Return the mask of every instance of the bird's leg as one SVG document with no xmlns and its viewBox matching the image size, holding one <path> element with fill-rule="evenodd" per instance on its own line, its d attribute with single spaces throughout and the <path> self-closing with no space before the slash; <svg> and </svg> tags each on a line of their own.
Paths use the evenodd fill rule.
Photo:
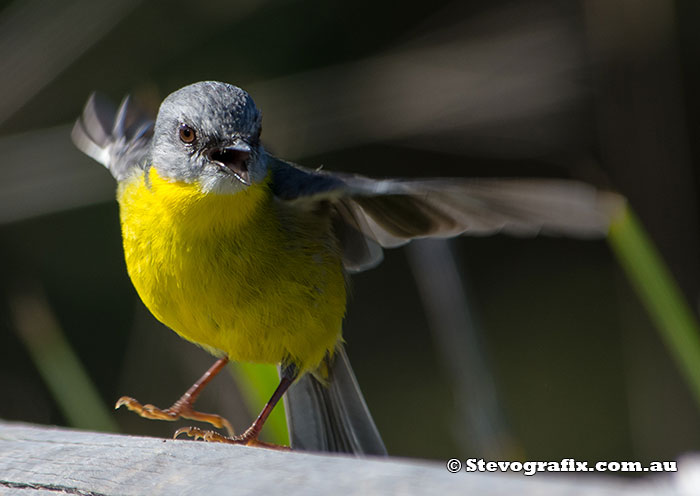
<svg viewBox="0 0 700 496">
<path fill-rule="evenodd" d="M 200 379 L 196 382 L 171 406 L 164 410 L 150 404 L 142 405 L 136 400 L 130 397 L 123 396 L 116 402 L 115 410 L 124 405 L 130 410 L 145 418 L 161 420 L 174 421 L 182 418 L 209 423 L 217 428 L 225 428 L 231 437 L 234 433 L 232 427 L 226 419 L 218 415 L 199 412 L 193 409 L 193 405 L 203 389 L 228 362 L 228 358 L 224 357 L 216 361 L 203 375 Z"/>
<path fill-rule="evenodd" d="M 288 449 L 285 447 L 264 442 L 257 440 L 265 422 L 276 405 L 297 377 L 298 371 L 294 365 L 288 365 L 283 368 L 282 376 L 279 384 L 273 394 L 251 426 L 242 434 L 238 436 L 227 437 L 212 431 L 206 431 L 193 427 L 187 427 L 179 429 L 175 434 L 175 437 L 183 433 L 190 437 L 199 438 L 212 442 L 221 442 L 225 443 L 281 449 Z"/>
</svg>

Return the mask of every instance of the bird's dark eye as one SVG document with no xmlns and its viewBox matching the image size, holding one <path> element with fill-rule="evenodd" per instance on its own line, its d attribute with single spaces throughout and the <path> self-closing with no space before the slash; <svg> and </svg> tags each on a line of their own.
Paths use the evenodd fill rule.
<svg viewBox="0 0 700 496">
<path fill-rule="evenodd" d="M 179 137 L 182 142 L 186 144 L 190 144 L 194 142 L 196 138 L 196 134 L 194 130 L 189 126 L 183 123 L 179 128 Z"/>
</svg>

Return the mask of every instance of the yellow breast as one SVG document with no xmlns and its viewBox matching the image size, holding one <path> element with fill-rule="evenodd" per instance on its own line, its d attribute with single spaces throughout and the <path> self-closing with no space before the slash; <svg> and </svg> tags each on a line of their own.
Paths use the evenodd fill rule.
<svg viewBox="0 0 700 496">
<path fill-rule="evenodd" d="M 270 363 L 290 359 L 304 371 L 314 369 L 328 352 L 333 350 L 340 339 L 346 299 L 345 283 L 336 242 L 331 233 L 329 219 L 319 215 L 301 214 L 281 205 L 273 199 L 267 183 L 253 185 L 235 194 L 202 193 L 198 185 L 170 181 L 160 177 L 152 167 L 148 173 L 121 183 L 118 191 L 126 265 L 131 279 L 142 300 L 156 318 L 185 338 L 213 351 L 219 350 L 234 360 Z"/>
</svg>

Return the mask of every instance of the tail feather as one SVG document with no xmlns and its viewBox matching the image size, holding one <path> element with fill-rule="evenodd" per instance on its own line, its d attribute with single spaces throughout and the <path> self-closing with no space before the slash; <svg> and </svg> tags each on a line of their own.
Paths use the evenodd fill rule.
<svg viewBox="0 0 700 496">
<path fill-rule="evenodd" d="M 329 370 L 329 378 L 327 384 L 323 384 L 311 374 L 306 374 L 290 387 L 284 399 L 286 413 L 292 447 L 300 450 L 386 456 L 387 452 L 384 444 L 362 395 L 346 354 L 340 347 L 336 352 Z"/>
</svg>

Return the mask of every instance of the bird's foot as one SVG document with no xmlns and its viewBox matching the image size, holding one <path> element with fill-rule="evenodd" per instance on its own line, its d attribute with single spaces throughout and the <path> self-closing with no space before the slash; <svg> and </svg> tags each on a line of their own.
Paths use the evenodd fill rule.
<svg viewBox="0 0 700 496">
<path fill-rule="evenodd" d="M 257 434 L 253 429 L 249 429 L 239 436 L 225 436 L 217 432 L 204 430 L 194 427 L 185 427 L 177 430 L 173 437 L 176 438 L 180 435 L 184 434 L 195 439 L 201 439 L 207 442 L 215 442 L 240 445 L 266 448 L 280 450 L 291 450 L 289 447 L 261 441 L 257 438 Z"/>
<path fill-rule="evenodd" d="M 129 410 L 139 415 L 144 418 L 158 420 L 174 421 L 182 418 L 192 420 L 208 423 L 217 428 L 225 428 L 229 435 L 233 437 L 234 433 L 230 423 L 224 418 L 219 415 L 200 412 L 193 409 L 191 403 L 183 397 L 167 409 L 161 409 L 151 404 L 143 405 L 134 398 L 123 396 L 116 402 L 115 409 L 125 406 Z"/>
</svg>

